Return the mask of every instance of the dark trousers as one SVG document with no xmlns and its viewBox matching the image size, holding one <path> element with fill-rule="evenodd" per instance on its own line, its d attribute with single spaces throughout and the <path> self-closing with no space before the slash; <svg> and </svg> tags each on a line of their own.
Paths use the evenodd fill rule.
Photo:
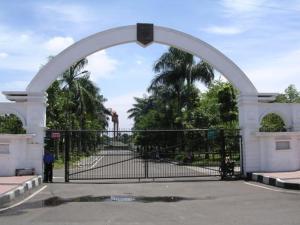
<svg viewBox="0 0 300 225">
<path fill-rule="evenodd" d="M 52 182 L 53 178 L 53 164 L 51 163 L 49 164 L 45 163 L 44 170 L 44 182 Z"/>
</svg>

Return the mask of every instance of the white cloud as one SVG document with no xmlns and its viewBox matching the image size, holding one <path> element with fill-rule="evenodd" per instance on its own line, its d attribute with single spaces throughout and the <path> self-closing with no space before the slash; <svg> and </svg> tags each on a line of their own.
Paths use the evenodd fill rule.
<svg viewBox="0 0 300 225">
<path fill-rule="evenodd" d="M 239 13 L 245 13 L 259 10 L 260 9 L 260 5 L 261 5 L 267 0 L 222 0 L 222 2 L 223 6 L 232 11 Z"/>
<path fill-rule="evenodd" d="M 127 112 L 132 106 L 135 103 L 134 98 L 135 97 L 142 97 L 144 93 L 140 92 L 133 92 L 128 94 L 112 97 L 110 97 L 106 103 L 105 101 L 105 105 L 107 108 L 111 108 L 116 111 L 119 116 L 119 127 L 122 128 L 132 128 L 133 124 L 133 120 L 129 119 L 128 120 L 128 116 Z M 110 127 L 112 127 L 112 125 L 110 122 Z"/>
<path fill-rule="evenodd" d="M 20 37 L 21 42 L 22 41 L 26 41 L 29 40 L 30 36 L 27 34 L 21 34 Z"/>
<path fill-rule="evenodd" d="M 95 82 L 102 78 L 110 78 L 112 75 L 116 70 L 118 65 L 118 61 L 112 58 L 107 54 L 106 50 L 102 50 L 87 57 L 88 61 L 88 63 L 87 70 L 91 72 L 91 79 Z"/>
<path fill-rule="evenodd" d="M 145 55 L 135 54 L 132 56 L 132 58 L 136 65 L 137 64 L 138 66 L 142 66 L 140 65 L 144 66 L 145 62 L 147 65 L 147 61 L 146 63 L 147 59 L 146 60 Z"/>
<path fill-rule="evenodd" d="M 42 12 L 44 16 L 46 15 L 50 16 L 50 17 L 58 20 L 71 22 L 78 23 L 86 22 L 90 21 L 95 20 L 95 16 L 93 14 L 90 9 L 83 5 L 75 4 L 65 4 L 61 3 L 57 4 L 58 3 L 54 3 L 52 4 L 47 4 L 39 5 L 37 9 L 38 12 Z"/>
<path fill-rule="evenodd" d="M 33 37 L 28 33 L 22 33 L 0 25 L 0 49 L 10 57 L 5 57 L 5 60 L 0 60 L 0 68 L 3 69 L 19 70 L 30 71 L 37 71 L 41 63 L 41 54 L 44 50 L 40 44 L 42 41 L 35 36 Z"/>
<path fill-rule="evenodd" d="M 226 34 L 234 34 L 244 32 L 253 28 L 256 28 L 262 25 L 261 19 L 267 15 L 266 8 L 260 6 L 267 0 L 221 0 L 220 3 L 222 6 L 222 12 L 221 16 L 225 18 L 225 20 L 231 20 L 234 24 L 234 26 L 228 27 L 218 27 L 212 28 L 211 32 Z"/>
<path fill-rule="evenodd" d="M 0 69 L 17 70 L 31 72 L 33 77 L 43 63 L 44 65 L 47 61 L 48 56 L 57 54 L 62 50 L 73 43 L 74 43 L 74 39 L 71 37 L 62 37 L 60 36 L 48 38 L 31 32 L 19 32 L 8 27 L 0 26 L 0 45 L 1 53 L 0 59 L 6 58 L 4 60 L 0 60 Z"/>
<path fill-rule="evenodd" d="M 55 55 L 57 54 L 66 48 L 74 43 L 74 39 L 71 37 L 63 37 L 57 36 L 52 38 L 48 41 L 45 44 L 46 49 L 52 54 Z"/>
<path fill-rule="evenodd" d="M 8 54 L 4 52 L 0 52 L 0 59 L 4 59 L 8 57 Z"/>
<path fill-rule="evenodd" d="M 213 26 L 209 27 L 203 30 L 209 33 L 219 34 L 224 35 L 233 35 L 238 34 L 243 32 L 243 30 L 237 27 L 223 26 Z"/>
<path fill-rule="evenodd" d="M 48 56 L 55 55 L 67 47 L 74 43 L 74 39 L 70 36 L 56 36 L 48 38 L 31 32 L 19 32 L 0 25 L 0 33 L 5 35 L 0 35 L 0 69 L 9 70 L 20 71 L 28 73 L 32 73 L 32 79 L 42 65 L 46 65 Z M 92 73 L 91 79 L 95 82 L 101 78 L 107 78 L 112 76 L 118 64 L 117 60 L 114 59 L 109 56 L 106 51 L 101 51 L 95 54 L 94 54 L 89 57 L 89 65 L 87 69 L 91 71 Z M 5 87 L 0 84 L 2 90 L 5 89 L 13 90 L 16 88 Z"/>
<path fill-rule="evenodd" d="M 300 49 L 298 49 L 287 53 L 283 55 L 275 57 L 267 62 L 263 60 L 262 64 L 258 65 L 254 68 L 250 69 L 245 69 L 246 74 L 256 87 L 259 92 L 282 92 L 290 84 L 295 84 L 298 89 L 300 89 Z"/>
</svg>

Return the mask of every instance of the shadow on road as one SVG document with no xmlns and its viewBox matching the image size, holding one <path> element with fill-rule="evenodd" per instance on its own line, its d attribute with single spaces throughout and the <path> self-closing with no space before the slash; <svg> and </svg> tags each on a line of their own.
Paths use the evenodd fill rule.
<svg viewBox="0 0 300 225">
<path fill-rule="evenodd" d="M 42 200 L 31 202 L 25 203 L 11 210 L 3 211 L 5 212 L 0 212 L 0 216 L 9 216 L 20 215 L 26 213 L 28 209 L 34 209 L 50 207 L 56 207 L 61 205 L 70 203 L 93 202 L 104 202 L 121 203 L 119 202 L 126 203 L 136 202 L 143 203 L 158 203 L 156 202 L 165 203 L 172 203 L 181 201 L 202 200 L 213 200 L 215 197 L 208 196 L 201 198 L 192 198 L 177 196 L 143 196 L 121 195 L 99 196 L 86 195 L 88 196 L 80 196 L 72 198 L 63 198 L 55 196 Z"/>
</svg>

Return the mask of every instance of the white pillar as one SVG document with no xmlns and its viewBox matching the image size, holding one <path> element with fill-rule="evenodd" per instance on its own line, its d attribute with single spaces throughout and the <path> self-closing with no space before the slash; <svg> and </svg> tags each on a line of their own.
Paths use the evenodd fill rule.
<svg viewBox="0 0 300 225">
<path fill-rule="evenodd" d="M 259 129 L 258 106 L 258 97 L 255 95 L 240 95 L 238 100 L 239 114 L 239 123 L 243 140 L 243 153 L 244 173 L 258 171 L 260 170 L 260 148 L 259 141 L 255 134 Z"/>
<path fill-rule="evenodd" d="M 44 93 L 38 93 L 30 94 L 29 92 L 26 104 L 27 104 L 27 110 L 26 114 L 27 123 L 26 132 L 29 134 L 35 134 L 35 135 L 31 143 L 27 146 L 31 149 L 32 157 L 32 164 L 35 169 L 37 174 L 42 175 L 43 173 L 43 160 L 42 160 L 44 152 L 44 140 L 46 125 L 46 98 Z"/>
<path fill-rule="evenodd" d="M 292 125 L 293 131 L 300 131 L 300 104 L 293 104 L 292 107 Z"/>
</svg>

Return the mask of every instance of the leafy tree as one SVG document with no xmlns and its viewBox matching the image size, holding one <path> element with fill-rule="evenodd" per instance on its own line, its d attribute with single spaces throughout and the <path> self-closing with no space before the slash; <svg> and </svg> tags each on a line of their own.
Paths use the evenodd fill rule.
<svg viewBox="0 0 300 225">
<path fill-rule="evenodd" d="M 20 134 L 26 133 L 23 127 L 23 125 L 21 121 L 17 116 L 10 114 L 8 115 L 1 115 L 0 118 L 0 133 Z"/>
<path fill-rule="evenodd" d="M 219 90 L 218 95 L 218 99 L 220 115 L 220 118 L 223 124 L 223 126 L 228 128 L 228 126 L 233 125 L 233 129 L 236 125 L 236 123 L 238 119 L 238 112 L 236 98 L 236 91 L 231 84 L 227 83 L 223 85 L 223 87 Z"/>
<path fill-rule="evenodd" d="M 103 104 L 106 100 L 100 93 L 100 89 L 94 85 L 94 83 L 89 79 L 90 73 L 83 68 L 88 64 L 87 59 L 83 59 L 73 65 L 60 76 L 58 80 L 54 82 L 47 90 L 48 97 L 47 118 L 47 127 L 54 129 L 102 129 L 107 126 L 108 122 L 107 114 L 109 113 Z"/>
<path fill-rule="evenodd" d="M 64 72 L 59 80 L 61 86 L 67 100 L 67 104 L 65 109 L 69 116 L 69 128 L 73 129 L 76 126 L 74 121 L 74 117 L 79 117 L 79 126 L 82 130 L 84 127 L 85 113 L 89 111 L 94 111 L 95 104 L 93 104 L 96 100 L 95 96 L 98 92 L 97 87 L 95 87 L 89 79 L 89 72 L 84 69 L 88 62 L 86 59 L 82 59 L 73 65 L 67 70 Z"/>
<path fill-rule="evenodd" d="M 194 128 L 215 126 L 216 127 L 226 127 L 237 128 L 237 116 L 236 95 L 237 91 L 228 83 L 217 81 L 213 82 L 214 74 L 213 68 L 203 61 L 196 63 L 192 55 L 175 48 L 169 48 L 168 52 L 163 54 L 154 65 L 154 70 L 157 74 L 152 81 L 148 89 L 149 97 L 140 99 L 135 97 L 136 102 L 133 106 L 133 108 L 128 111 L 129 117 L 134 119 L 134 127 L 146 129 L 152 128 L 160 129 L 164 128 L 169 129 Z M 201 81 L 208 86 L 208 92 L 201 93 L 194 83 L 195 81 Z M 149 117 L 153 119 L 155 114 L 155 121 L 150 121 Z"/>
<path fill-rule="evenodd" d="M 47 127 L 51 129 L 66 129 L 68 126 L 67 122 L 68 122 L 66 119 L 65 104 L 67 101 L 67 99 L 61 89 L 59 82 L 56 79 L 48 89 L 47 92 L 47 96 L 48 102 L 47 100 L 48 105 L 46 110 L 47 120 Z"/>
<path fill-rule="evenodd" d="M 48 97 L 47 118 L 47 127 L 51 129 L 65 130 L 68 129 L 81 129 L 103 130 L 108 124 L 108 117 L 109 111 L 104 106 L 104 102 L 107 100 L 100 94 L 100 90 L 90 79 L 90 73 L 83 68 L 88 64 L 87 59 L 83 59 L 73 65 L 60 76 L 47 90 Z M 82 153 L 88 155 L 89 150 L 96 147 L 90 143 L 95 143 L 96 138 L 94 135 L 87 132 L 80 132 L 77 137 L 72 135 L 73 140 L 71 140 L 72 147 L 82 149 Z M 56 156 L 62 155 L 57 147 Z"/>
<path fill-rule="evenodd" d="M 135 97 L 134 96 L 134 100 L 137 102 L 133 104 L 133 108 L 130 109 L 126 112 L 130 114 L 129 115 L 128 118 L 133 119 L 134 119 L 135 123 L 137 123 L 141 117 L 145 114 L 152 108 L 153 108 L 153 102 L 151 98 L 145 96 L 141 98 Z"/>
<path fill-rule="evenodd" d="M 210 84 L 214 77 L 214 72 L 211 66 L 202 61 L 197 63 L 194 59 L 193 55 L 172 47 L 168 51 L 161 56 L 154 65 L 154 70 L 156 74 L 148 89 L 149 97 L 145 99 L 135 99 L 137 102 L 133 105 L 134 107 L 128 111 L 129 115 L 129 118 L 134 118 L 136 127 L 147 127 L 145 121 L 144 121 L 142 126 L 139 122 L 143 116 L 146 116 L 150 109 L 156 110 L 157 111 L 155 124 L 151 123 L 151 127 L 162 128 L 176 128 L 193 127 L 192 123 L 193 117 L 192 110 L 196 107 L 199 96 L 199 91 L 194 85 L 195 81 L 200 81 L 207 85 Z"/>
<path fill-rule="evenodd" d="M 286 89 L 285 88 L 284 94 L 281 94 L 277 96 L 275 102 L 286 103 L 300 103 L 300 94 L 298 90 L 296 89 L 295 85 L 290 84 Z"/>
<path fill-rule="evenodd" d="M 260 131 L 263 132 L 275 132 L 286 131 L 285 123 L 284 122 L 280 116 L 274 113 L 269 113 L 262 119 L 261 124 Z"/>
<path fill-rule="evenodd" d="M 154 65 L 154 70 L 157 74 L 154 79 L 153 79 L 149 88 L 151 90 L 156 86 L 162 84 L 169 87 L 172 87 L 177 96 L 177 110 L 180 111 L 182 107 L 182 96 L 185 84 L 187 87 L 187 92 L 190 93 L 192 85 L 195 81 L 200 81 L 206 85 L 209 85 L 214 78 L 214 72 L 212 67 L 208 64 L 202 61 L 198 63 L 195 62 L 193 55 L 186 52 L 180 50 L 176 48 L 170 47 L 168 51 L 162 55 Z M 187 99 L 187 107 L 190 108 L 190 104 Z"/>
<path fill-rule="evenodd" d="M 223 87 L 225 83 L 220 81 L 215 81 L 209 86 L 207 91 L 200 94 L 200 102 L 197 111 L 198 114 L 202 116 L 203 119 L 200 121 L 203 121 L 203 124 L 199 124 L 201 128 L 202 127 L 217 127 L 222 123 L 221 118 L 219 105 L 219 101 L 218 94 L 219 92 Z"/>
</svg>

